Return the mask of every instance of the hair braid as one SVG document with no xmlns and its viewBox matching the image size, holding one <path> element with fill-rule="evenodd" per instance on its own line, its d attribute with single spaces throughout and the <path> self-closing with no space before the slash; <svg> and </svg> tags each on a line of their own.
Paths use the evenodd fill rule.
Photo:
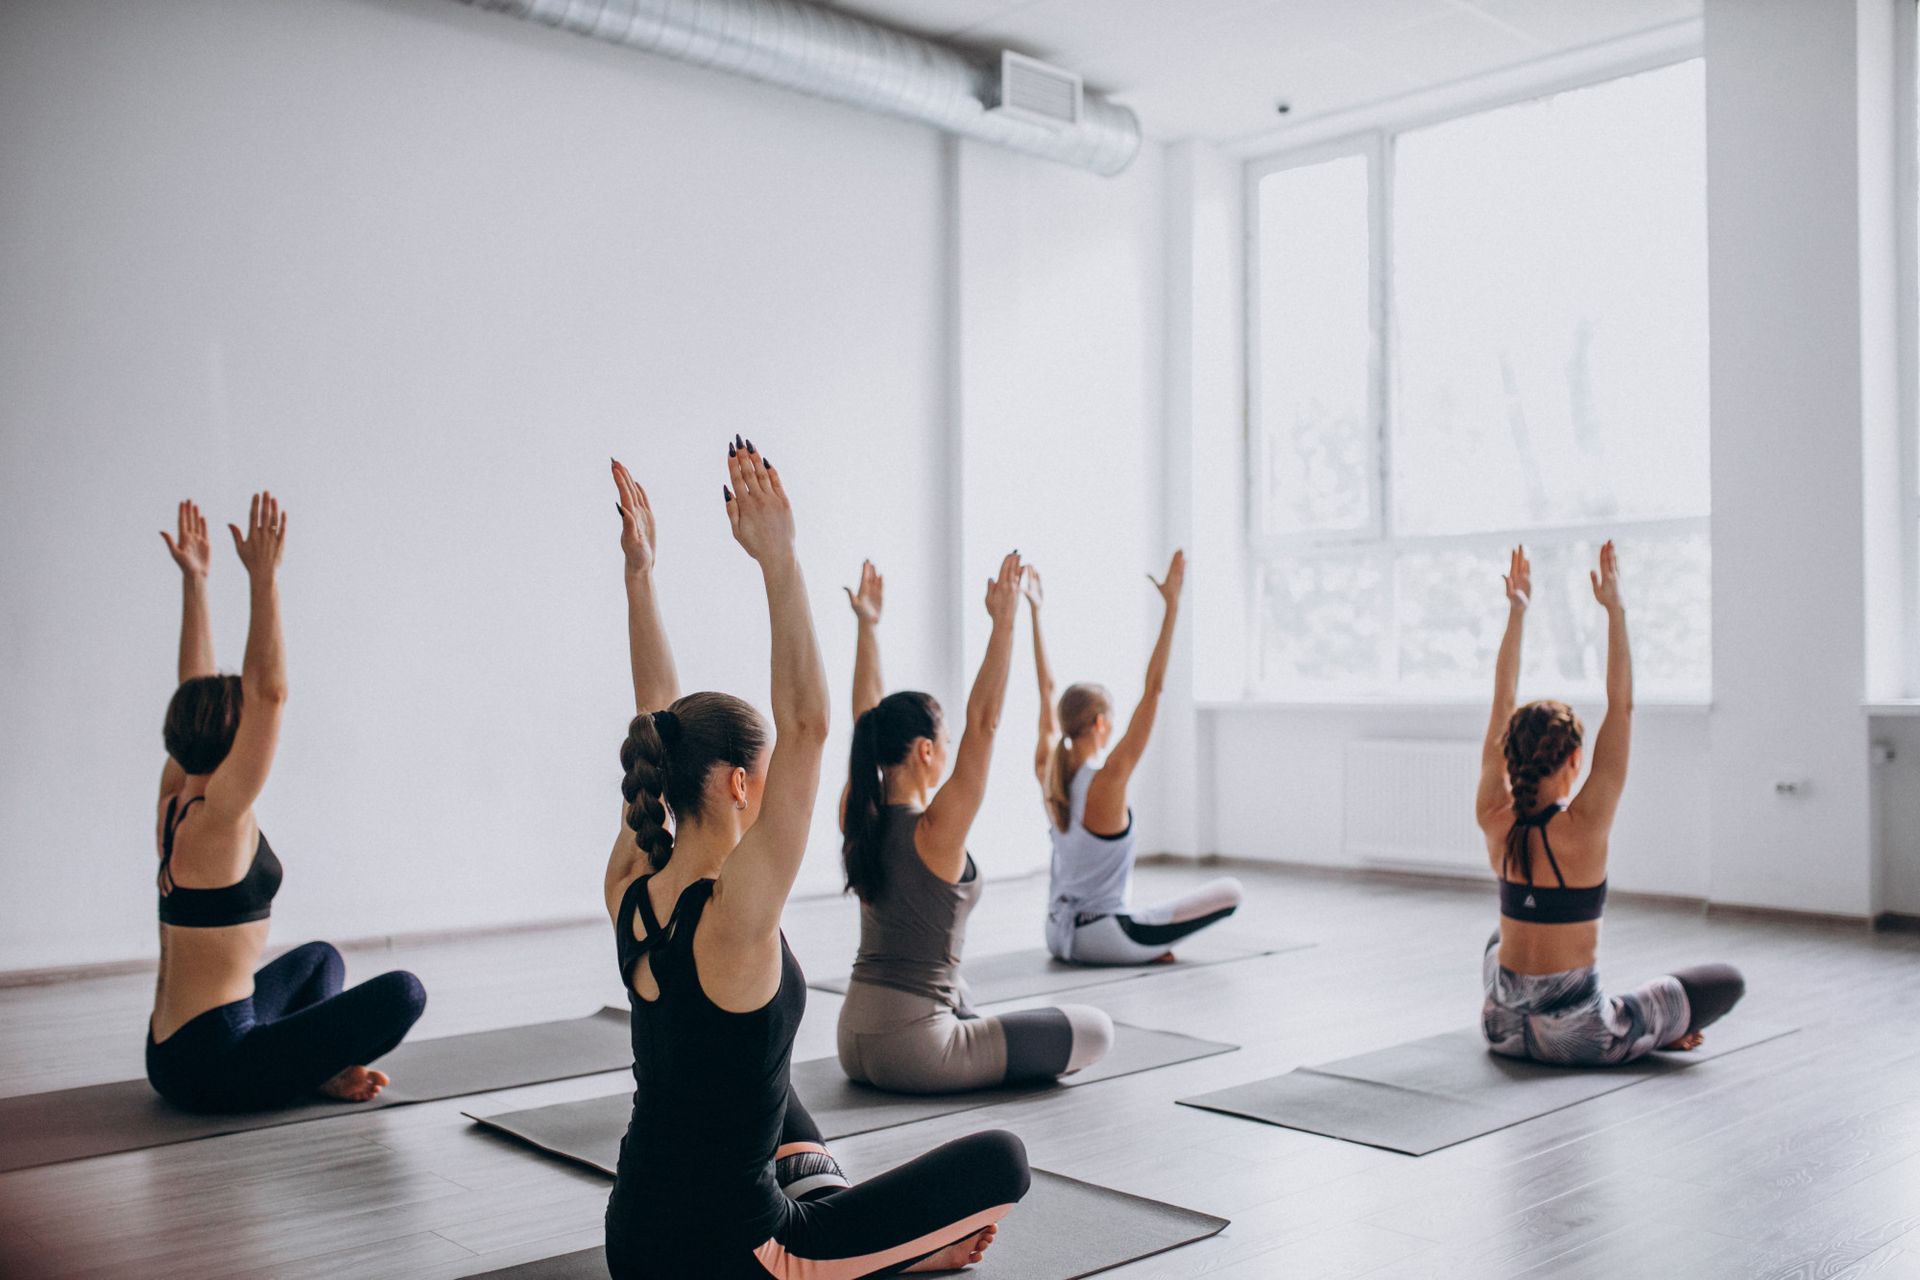
<svg viewBox="0 0 1920 1280">
<path fill-rule="evenodd" d="M 1515 862 L 1525 862 L 1526 832 L 1541 807 L 1539 792 L 1544 781 L 1563 766 L 1583 742 L 1583 726 L 1571 707 L 1560 701 L 1540 700 L 1518 707 L 1509 720 L 1503 744 L 1515 820 L 1508 837 L 1506 860 L 1509 879 Z"/>
</svg>

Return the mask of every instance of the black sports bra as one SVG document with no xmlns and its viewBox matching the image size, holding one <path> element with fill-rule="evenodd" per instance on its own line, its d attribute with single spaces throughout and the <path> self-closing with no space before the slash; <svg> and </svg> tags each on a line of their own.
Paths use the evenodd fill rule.
<svg viewBox="0 0 1920 1280">
<path fill-rule="evenodd" d="M 283 881 L 283 867 L 261 833 L 251 865 L 238 883 L 216 888 L 195 888 L 175 885 L 170 867 L 177 827 L 193 804 L 205 799 L 199 795 L 179 806 L 177 795 L 169 801 L 163 836 L 163 847 L 158 879 L 160 885 L 159 918 L 162 923 L 183 927 L 206 928 L 225 927 L 269 918 L 272 901 Z"/>
<path fill-rule="evenodd" d="M 1514 834 L 1509 836 L 1511 861 L 1511 843 L 1517 839 L 1523 855 L 1518 859 L 1528 878 L 1525 883 L 1500 879 L 1501 916 L 1524 922 L 1556 924 L 1593 921 L 1602 918 L 1608 887 L 1604 880 L 1596 886 L 1576 888 L 1568 887 L 1548 840 L 1547 825 L 1563 808 L 1554 804 L 1531 818 L 1516 819 Z M 1527 855 L 1528 831 L 1538 829 L 1542 848 L 1558 882 L 1558 887 L 1536 886 L 1531 880 L 1531 858 Z"/>
</svg>

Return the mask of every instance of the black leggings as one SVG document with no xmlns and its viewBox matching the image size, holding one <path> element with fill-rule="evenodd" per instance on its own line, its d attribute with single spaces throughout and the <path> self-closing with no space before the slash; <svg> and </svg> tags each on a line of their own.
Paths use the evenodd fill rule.
<svg viewBox="0 0 1920 1280">
<path fill-rule="evenodd" d="M 1688 995 L 1690 1011 L 1689 1034 L 1699 1031 L 1721 1018 L 1736 1005 L 1745 993 L 1744 978 L 1736 968 L 1725 964 L 1707 964 L 1676 970 L 1672 974 Z"/>
<path fill-rule="evenodd" d="M 148 1035 L 146 1054 L 148 1080 L 163 1097 L 187 1110 L 215 1112 L 262 1110 L 301 1100 L 345 1068 L 367 1064 L 396 1048 L 424 1011 L 426 994 L 417 977 L 405 971 L 388 972 L 344 992 L 344 964 L 337 950 L 323 941 L 296 947 L 256 972 L 253 996 L 200 1013 L 158 1044 Z"/>
<path fill-rule="evenodd" d="M 619 1229 L 610 1214 L 605 1248 L 611 1276 L 625 1280 L 665 1280 L 697 1276 L 707 1280 L 845 1280 L 897 1274 L 925 1257 L 971 1237 L 1006 1214 L 1029 1191 L 1030 1175 L 1024 1146 L 1014 1134 L 996 1129 L 953 1140 L 909 1162 L 858 1184 L 848 1185 L 810 1116 L 791 1093 L 776 1162 L 776 1177 L 786 1194 L 785 1219 L 759 1249 L 722 1256 L 690 1250 L 680 1243 L 654 1238 L 651 1231 Z"/>
</svg>

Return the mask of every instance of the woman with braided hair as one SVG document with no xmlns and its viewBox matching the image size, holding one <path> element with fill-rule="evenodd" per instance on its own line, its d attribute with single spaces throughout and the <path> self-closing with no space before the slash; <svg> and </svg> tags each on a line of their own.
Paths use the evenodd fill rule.
<svg viewBox="0 0 1920 1280">
<path fill-rule="evenodd" d="M 1568 1065 L 1608 1065 L 1631 1061 L 1657 1049 L 1686 1050 L 1701 1044 L 1703 1029 L 1727 1013 L 1745 992 L 1741 974 L 1719 963 L 1680 970 L 1617 996 L 1602 993 L 1595 966 L 1606 887 L 1608 837 L 1626 778 L 1632 707 L 1632 680 L 1625 612 L 1614 545 L 1604 544 L 1590 584 L 1608 619 L 1607 710 L 1595 739 L 1591 773 L 1569 801 L 1582 765 L 1583 725 L 1568 705 L 1546 699 L 1515 707 L 1524 621 L 1531 594 L 1530 565 L 1523 548 L 1513 550 L 1505 582 L 1510 614 L 1496 664 L 1496 689 L 1484 749 L 1476 809 L 1500 888 L 1501 920 L 1483 954 L 1483 1031 L 1494 1053 Z"/>
<path fill-rule="evenodd" d="M 967 921 L 984 887 L 966 841 L 984 798 L 992 752 L 1008 682 L 1024 572 L 1017 550 L 1006 557 L 985 591 L 992 628 L 949 773 L 948 737 L 940 703 L 924 691 L 883 692 L 878 634 L 884 583 L 870 561 L 863 565 L 859 591 L 847 591 L 859 624 L 854 677 L 855 727 L 842 806 L 843 854 L 847 886 L 861 901 L 861 938 L 838 1026 L 838 1055 L 850 1080 L 908 1094 L 952 1092 L 1055 1079 L 1097 1062 L 1112 1046 L 1113 1022 L 1099 1008 L 1073 1004 L 982 1017 L 970 1007 L 960 967 Z"/>
<path fill-rule="evenodd" d="M 771 623 L 774 742 L 757 711 L 736 697 L 712 691 L 682 695 L 654 592 L 655 518 L 646 494 L 618 462 L 612 463 L 621 514 L 635 715 L 622 748 L 624 805 L 603 888 L 630 1005 L 636 1091 L 607 1212 L 606 1255 L 614 1277 L 830 1280 L 965 1267 L 982 1257 L 999 1221 L 1028 1190 L 1025 1150 L 1012 1134 L 992 1130 L 956 1140 L 864 1183 L 850 1186 L 790 1085 L 791 1052 L 805 1002 L 805 980 L 780 931 L 780 916 L 806 848 L 828 722 L 826 683 L 795 548 L 792 510 L 780 475 L 750 443 L 737 437 L 728 452 L 724 505 L 734 537 L 762 569 Z"/>
</svg>

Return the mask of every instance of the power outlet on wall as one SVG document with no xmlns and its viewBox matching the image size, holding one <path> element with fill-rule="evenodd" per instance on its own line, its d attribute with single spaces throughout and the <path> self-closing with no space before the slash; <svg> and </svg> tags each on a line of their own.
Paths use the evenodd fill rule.
<svg viewBox="0 0 1920 1280">
<path fill-rule="evenodd" d="M 1797 798 L 1805 795 L 1810 785 L 1806 778 L 1793 775 L 1776 777 L 1772 785 L 1775 795 L 1780 797 Z"/>
</svg>

